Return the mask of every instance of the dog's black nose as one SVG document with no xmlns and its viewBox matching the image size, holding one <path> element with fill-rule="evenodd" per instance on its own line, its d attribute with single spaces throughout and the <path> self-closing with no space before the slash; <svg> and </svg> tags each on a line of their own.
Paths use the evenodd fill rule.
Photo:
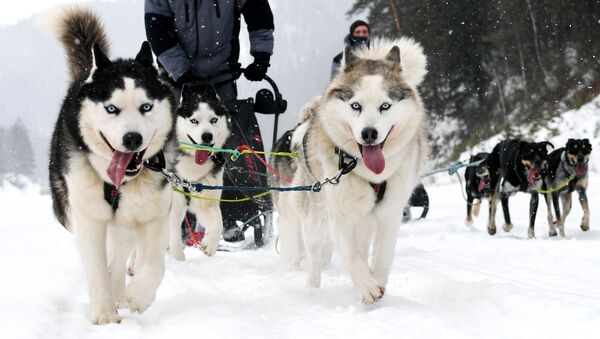
<svg viewBox="0 0 600 339">
<path fill-rule="evenodd" d="M 210 143 L 213 139 L 213 135 L 210 133 L 204 133 L 201 135 L 201 139 L 203 143 Z"/>
<path fill-rule="evenodd" d="M 366 144 L 372 144 L 376 141 L 378 136 L 378 132 L 375 128 L 369 127 L 362 129 L 361 135 L 363 140 Z"/>
<path fill-rule="evenodd" d="M 134 132 L 127 132 L 123 137 L 123 146 L 128 150 L 132 151 L 136 151 L 142 144 L 143 138 L 141 134 Z"/>
</svg>

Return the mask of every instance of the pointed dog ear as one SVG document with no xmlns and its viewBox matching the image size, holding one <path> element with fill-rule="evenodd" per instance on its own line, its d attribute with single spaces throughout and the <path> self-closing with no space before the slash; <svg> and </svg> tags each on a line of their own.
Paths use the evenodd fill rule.
<svg viewBox="0 0 600 339">
<path fill-rule="evenodd" d="M 399 65 L 400 65 L 401 61 L 400 50 L 398 46 L 393 46 L 386 56 L 386 60 L 391 61 Z"/>
<path fill-rule="evenodd" d="M 343 53 L 344 67 L 345 68 L 349 67 L 351 64 L 355 63 L 358 59 L 351 49 L 353 49 L 350 45 L 346 45 Z"/>
<path fill-rule="evenodd" d="M 187 100 L 193 95 L 193 91 L 190 85 L 186 84 L 185 83 L 182 87 L 181 98 L 180 103 L 183 104 L 183 102 Z"/>
<path fill-rule="evenodd" d="M 101 49 L 99 44 L 95 43 L 93 47 L 92 53 L 94 61 L 94 65 L 96 68 L 100 68 L 105 67 L 111 64 L 111 62 L 109 58 L 105 55 Z"/>
<path fill-rule="evenodd" d="M 544 144 L 546 146 L 550 146 L 552 150 L 553 149 L 556 147 L 552 144 L 552 143 L 548 141 L 545 141 L 541 143 Z"/>
<path fill-rule="evenodd" d="M 141 46 L 140 50 L 135 58 L 135 61 L 138 62 L 143 65 L 148 67 L 152 67 L 154 62 L 152 55 L 152 51 L 150 45 L 148 41 L 144 41 Z"/>
</svg>

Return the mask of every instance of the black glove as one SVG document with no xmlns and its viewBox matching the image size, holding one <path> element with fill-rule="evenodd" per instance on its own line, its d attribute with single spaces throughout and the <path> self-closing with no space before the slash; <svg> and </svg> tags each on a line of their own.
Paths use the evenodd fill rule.
<svg viewBox="0 0 600 339">
<path fill-rule="evenodd" d="M 268 67 L 271 65 L 269 64 L 270 58 L 270 54 L 263 52 L 256 52 L 254 56 L 254 62 L 246 67 L 244 74 L 247 79 L 251 81 L 260 81 L 264 79 L 267 72 Z"/>
<path fill-rule="evenodd" d="M 175 87 L 180 88 L 182 88 L 184 84 L 194 81 L 196 79 L 191 70 L 188 70 L 180 76 L 178 80 L 173 83 Z"/>
</svg>

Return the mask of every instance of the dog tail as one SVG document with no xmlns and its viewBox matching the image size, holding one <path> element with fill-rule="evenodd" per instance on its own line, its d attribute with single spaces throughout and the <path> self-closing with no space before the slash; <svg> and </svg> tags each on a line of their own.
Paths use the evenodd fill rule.
<svg viewBox="0 0 600 339">
<path fill-rule="evenodd" d="M 61 8 L 48 17 L 48 21 L 43 25 L 55 35 L 62 44 L 65 51 L 69 71 L 69 75 L 71 82 L 88 77 L 93 67 L 93 47 L 97 44 L 101 51 L 108 56 L 109 48 L 109 43 L 104 28 L 96 14 L 87 9 L 74 6 Z"/>
</svg>

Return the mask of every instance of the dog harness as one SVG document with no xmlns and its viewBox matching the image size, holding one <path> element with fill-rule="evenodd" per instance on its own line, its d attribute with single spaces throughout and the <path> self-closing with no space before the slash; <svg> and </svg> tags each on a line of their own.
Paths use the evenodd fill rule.
<svg viewBox="0 0 600 339">
<path fill-rule="evenodd" d="M 103 188 L 105 201 L 111 206 L 113 213 L 118 209 L 120 197 L 120 191 L 116 187 L 116 186 L 108 182 L 104 182 Z M 162 150 L 155 155 L 151 158 L 146 161 L 145 165 L 151 169 L 156 168 L 164 168 L 166 165 L 164 155 Z M 123 181 L 122 186 L 128 183 L 124 182 Z"/>
<path fill-rule="evenodd" d="M 357 158 L 354 157 L 348 154 L 339 148 L 335 146 L 335 153 L 339 155 L 338 166 L 340 170 L 345 167 L 351 162 L 354 161 L 356 164 Z M 384 181 L 380 183 L 375 183 L 369 182 L 369 184 L 373 190 L 376 195 L 376 199 L 375 203 L 378 204 L 384 198 L 387 186 L 387 181 Z M 350 160 L 350 162 L 346 162 L 346 158 Z M 356 166 L 354 165 L 352 169 Z"/>
</svg>

